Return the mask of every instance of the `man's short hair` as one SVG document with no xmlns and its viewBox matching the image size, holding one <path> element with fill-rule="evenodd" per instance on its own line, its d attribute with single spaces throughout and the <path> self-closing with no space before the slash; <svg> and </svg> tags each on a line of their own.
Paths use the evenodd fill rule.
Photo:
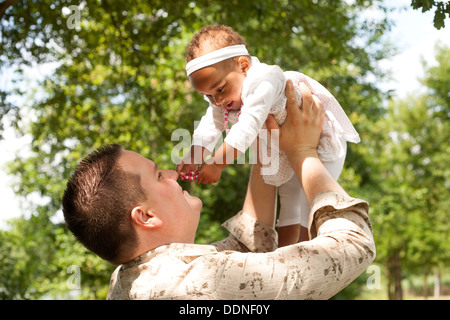
<svg viewBox="0 0 450 320">
<path fill-rule="evenodd" d="M 118 164 L 118 160 L 124 149 L 121 145 L 114 144 L 101 147 L 87 156 L 76 168 L 68 183 L 62 198 L 63 211 L 67 227 L 84 246 L 102 258 L 113 264 L 125 263 L 132 258 L 133 250 L 137 244 L 137 236 L 131 218 L 131 210 L 143 200 L 145 195 L 141 186 L 140 177 L 124 171 Z"/>
</svg>

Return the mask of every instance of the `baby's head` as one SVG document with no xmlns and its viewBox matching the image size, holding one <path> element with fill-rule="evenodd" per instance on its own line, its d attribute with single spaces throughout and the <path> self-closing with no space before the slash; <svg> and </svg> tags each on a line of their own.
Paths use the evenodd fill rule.
<svg viewBox="0 0 450 320">
<path fill-rule="evenodd" d="M 245 42 L 242 36 L 237 33 L 230 27 L 222 25 L 207 25 L 200 30 L 192 39 L 187 49 L 186 60 L 190 66 L 188 69 L 188 76 L 195 90 L 209 98 L 210 102 L 218 107 L 238 110 L 241 106 L 241 95 L 242 85 L 248 70 L 251 64 L 251 60 L 245 48 Z M 222 56 L 231 55 L 232 57 L 224 59 L 218 58 L 216 53 L 223 52 Z M 200 62 L 198 58 L 207 55 L 207 53 L 209 58 Z M 192 64 L 198 62 L 197 67 L 192 68 Z M 220 62 L 214 63 L 214 59 L 220 60 Z"/>
</svg>

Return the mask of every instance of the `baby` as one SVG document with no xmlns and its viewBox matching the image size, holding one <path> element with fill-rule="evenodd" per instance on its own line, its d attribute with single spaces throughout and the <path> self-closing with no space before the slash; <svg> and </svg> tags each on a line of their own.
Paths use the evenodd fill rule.
<svg viewBox="0 0 450 320">
<path fill-rule="evenodd" d="M 200 183 L 214 183 L 219 180 L 222 170 L 248 148 L 259 135 L 260 148 L 265 148 L 273 163 L 265 164 L 268 174 L 263 174 L 264 182 L 278 187 L 280 199 L 280 213 L 278 222 L 279 246 L 290 245 L 306 238 L 310 207 L 305 194 L 284 153 L 273 146 L 261 129 L 265 128 L 265 121 L 268 115 L 272 114 L 280 125 L 284 122 L 287 115 L 285 91 L 286 80 L 292 80 L 300 106 L 301 102 L 300 82 L 304 82 L 321 102 L 326 114 L 318 150 L 319 157 L 333 177 L 337 179 L 341 173 L 346 155 L 346 141 L 358 143 L 361 139 L 336 99 L 318 82 L 301 73 L 292 71 L 284 72 L 278 66 L 261 63 L 257 58 L 249 56 L 244 39 L 230 27 L 221 25 L 210 25 L 202 28 L 193 38 L 188 46 L 186 72 L 194 89 L 205 96 L 210 105 L 194 133 L 190 154 L 177 166 L 177 171 L 183 180 L 196 179 Z M 224 142 L 206 162 L 204 157 L 213 150 L 224 129 L 227 133 Z M 229 123 L 233 124 L 230 130 Z"/>
</svg>

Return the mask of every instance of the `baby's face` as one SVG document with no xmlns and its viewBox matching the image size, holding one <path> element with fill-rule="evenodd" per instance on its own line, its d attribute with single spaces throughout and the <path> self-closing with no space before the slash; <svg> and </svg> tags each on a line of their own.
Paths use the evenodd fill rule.
<svg viewBox="0 0 450 320">
<path fill-rule="evenodd" d="M 246 71 L 242 70 L 237 61 L 236 64 L 232 63 L 218 63 L 196 71 L 189 76 L 192 85 L 194 89 L 208 98 L 212 104 L 220 108 L 237 110 L 240 109 L 242 104 L 241 97 L 242 86 L 246 75 Z"/>
</svg>

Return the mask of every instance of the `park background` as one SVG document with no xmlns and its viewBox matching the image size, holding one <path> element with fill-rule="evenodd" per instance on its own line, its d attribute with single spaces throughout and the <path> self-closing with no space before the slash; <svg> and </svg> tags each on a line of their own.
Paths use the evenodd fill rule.
<svg viewBox="0 0 450 320">
<path fill-rule="evenodd" d="M 193 131 L 194 122 L 200 118 L 206 107 L 202 98 L 191 89 L 184 70 L 184 52 L 191 36 L 205 24 L 219 23 L 230 25 L 245 37 L 250 53 L 266 63 L 279 65 L 286 70 L 298 70 L 319 81 L 336 96 L 359 132 L 362 140 L 360 144 L 350 144 L 346 164 L 339 181 L 352 196 L 368 199 L 378 256 L 369 269 L 334 298 L 336 299 L 399 299 L 448 298 L 450 294 L 450 254 L 449 220 L 450 194 L 449 127 L 450 105 L 450 38 L 422 45 L 432 46 L 433 55 L 425 57 L 422 63 L 411 63 L 402 52 L 402 41 L 420 32 L 413 20 L 405 34 L 396 34 L 396 24 L 403 15 L 414 13 L 429 17 L 427 25 L 421 28 L 448 35 L 450 7 L 449 1 L 408 0 L 392 2 L 371 0 L 316 1 L 122 1 L 118 0 L 70 1 L 7 0 L 0 2 L 0 128 L 3 166 L 0 177 L 8 189 L 2 195 L 0 242 L 0 299 L 105 299 L 113 267 L 84 249 L 65 228 L 61 212 L 61 196 L 67 179 L 80 159 L 99 146 L 109 143 L 119 143 L 154 160 L 164 169 L 173 169 L 172 150 L 180 142 L 171 140 L 173 131 L 181 128 Z M 213 186 L 202 186 L 185 182 L 182 186 L 201 198 L 204 204 L 196 242 L 208 243 L 227 236 L 219 224 L 240 209 L 246 189 L 250 164 L 227 167 L 219 183 Z M 398 84 L 397 66 L 409 63 L 410 77 Z"/>
</svg>

